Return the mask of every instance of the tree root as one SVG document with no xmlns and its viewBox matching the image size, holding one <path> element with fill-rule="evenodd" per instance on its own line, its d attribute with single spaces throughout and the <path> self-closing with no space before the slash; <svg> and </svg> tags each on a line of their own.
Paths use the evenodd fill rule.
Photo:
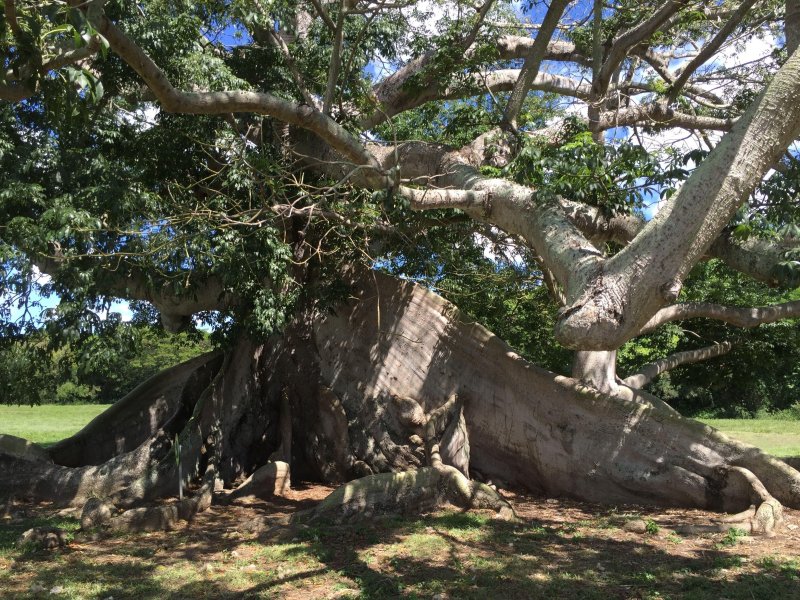
<svg viewBox="0 0 800 600">
<path fill-rule="evenodd" d="M 707 525 L 685 526 L 677 528 L 676 532 L 686 534 L 723 533 L 733 529 L 744 531 L 747 535 L 762 535 L 773 538 L 784 523 L 783 508 L 782 504 L 770 494 L 761 481 L 749 470 L 742 467 L 734 466 L 719 469 L 725 483 L 733 479 L 732 485 L 743 483 L 751 488 L 753 504 L 746 510 L 735 514 L 722 517 L 713 520 L 713 524 Z"/>
<path fill-rule="evenodd" d="M 8 434 L 0 434 L 0 453 L 19 459 L 49 463 L 53 462 L 46 450 L 41 446 L 26 439 Z"/>
<path fill-rule="evenodd" d="M 290 488 L 290 469 L 288 463 L 281 461 L 274 461 L 266 464 L 258 469 L 240 485 L 228 495 L 228 500 L 232 501 L 241 498 L 251 496 L 262 498 L 270 498 L 274 496 L 283 496 Z"/>
<path fill-rule="evenodd" d="M 55 506 L 82 506 L 89 499 L 95 497 L 106 498 L 118 504 L 131 504 L 143 499 L 148 492 L 147 478 L 156 457 L 166 456 L 170 443 L 166 435 L 160 434 L 153 437 L 133 451 L 119 455 L 102 464 L 73 468 L 54 464 L 48 460 L 34 460 L 0 452 L 0 488 L 12 490 L 18 497 L 38 501 L 43 500 L 53 502 Z"/>
<path fill-rule="evenodd" d="M 210 352 L 174 366 L 161 372 L 146 380 L 95 418 L 77 433 L 54 444 L 47 451 L 56 464 L 68 467 L 80 467 L 90 465 L 99 465 L 123 453 L 132 451 L 163 430 L 169 429 L 171 424 L 178 425 L 190 414 L 197 399 L 219 369 L 223 358 L 219 352 Z"/>
<path fill-rule="evenodd" d="M 49 550 L 67 546 L 69 543 L 67 535 L 62 529 L 55 527 L 36 527 L 25 531 L 17 541 L 17 546 Z"/>
<path fill-rule="evenodd" d="M 334 482 L 391 471 L 398 472 L 354 482 L 341 492 L 340 503 L 384 506 L 384 512 L 408 512 L 450 501 L 468 508 L 483 503 L 503 507 L 493 493 L 469 480 L 470 474 L 547 494 L 595 502 L 682 506 L 734 513 L 755 506 L 733 526 L 772 532 L 764 502 L 773 499 L 787 507 L 800 508 L 800 471 L 695 421 L 684 419 L 652 396 L 623 386 L 611 397 L 528 364 L 488 331 L 466 319 L 442 298 L 415 286 L 373 273 L 356 298 L 334 314 L 304 315 L 285 332 L 263 344 L 241 339 L 219 359 L 201 359 L 138 389 L 122 404 L 125 410 L 96 421 L 80 439 L 102 439 L 97 449 L 72 441 L 58 453 L 54 464 L 43 452 L 34 457 L 23 439 L 23 451 L 0 451 L 0 495 L 81 507 L 93 496 L 126 509 L 177 493 L 179 477 L 188 486 L 204 474 L 211 454 L 217 457 L 218 478 L 226 488 L 254 473 L 268 458 L 291 462 L 293 477 Z M 396 487 L 410 494 L 405 509 L 390 497 L 382 504 L 380 494 Z M 746 475 L 733 466 L 751 472 L 771 495 L 755 495 Z M 143 416 L 149 420 L 134 433 L 125 430 Z M 777 506 L 769 502 L 773 521 L 780 522 Z M 715 474 L 720 465 L 729 476 L 724 482 Z M 459 469 L 464 479 L 450 474 L 445 465 Z M 181 447 L 179 457 L 173 452 L 176 433 Z M 462 403 L 452 394 L 457 391 L 470 400 Z"/>
<path fill-rule="evenodd" d="M 451 503 L 466 509 L 494 509 L 501 519 L 509 520 L 517 518 L 511 505 L 489 486 L 469 479 L 458 468 L 443 464 L 439 447 L 439 436 L 454 422 L 463 424 L 464 417 L 461 403 L 454 394 L 445 404 L 425 415 L 418 402 L 409 398 L 394 397 L 392 401 L 400 421 L 415 432 L 423 434 L 429 466 L 413 471 L 374 474 L 346 483 L 335 490 L 316 507 L 297 516 L 298 520 L 314 521 L 326 519 L 338 522 L 381 514 L 415 514 L 436 509 Z M 463 443 L 468 447 L 465 425 L 459 429 L 464 437 Z"/>
<path fill-rule="evenodd" d="M 126 510 L 112 517 L 112 506 L 97 499 L 90 499 L 83 508 L 81 519 L 81 525 L 84 530 L 96 527 L 101 527 L 118 532 L 139 532 L 173 530 L 179 526 L 180 521 L 189 521 L 197 514 L 206 510 L 211 505 L 216 471 L 214 467 L 209 467 L 204 475 L 202 484 L 195 494 L 174 504 L 162 506 L 145 506 Z"/>
<path fill-rule="evenodd" d="M 354 480 L 339 487 L 314 508 L 297 515 L 297 520 L 312 522 L 320 520 L 330 520 L 336 522 L 361 519 L 383 514 L 411 515 L 431 511 L 451 503 L 466 509 L 494 509 L 500 518 L 510 520 L 516 518 L 512 506 L 489 486 L 468 479 L 454 467 L 447 466 L 435 467 L 429 466 L 417 470 L 397 473 L 380 473 Z"/>
</svg>

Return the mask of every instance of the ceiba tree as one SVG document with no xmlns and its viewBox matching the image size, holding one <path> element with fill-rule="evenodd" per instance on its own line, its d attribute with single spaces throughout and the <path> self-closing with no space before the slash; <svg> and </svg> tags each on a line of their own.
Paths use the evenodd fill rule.
<svg viewBox="0 0 800 600">
<path fill-rule="evenodd" d="M 762 505 L 754 524 L 779 503 L 800 507 L 800 474 L 782 462 L 681 416 L 641 388 L 667 368 L 724 354 L 729 342 L 670 356 L 623 378 L 616 373 L 616 349 L 668 322 L 708 317 L 746 328 L 799 315 L 800 301 L 750 309 L 680 301 L 682 283 L 695 263 L 713 258 L 772 286 L 796 284 L 796 159 L 791 148 L 800 133 L 800 1 L 536 2 L 525 8 L 535 23 L 502 2 L 426 4 L 351 1 L 115 2 L 69 0 L 66 4 L 5 0 L 3 28 L 3 242 L 6 302 L 30 297 L 34 272 L 46 273 L 62 298 L 61 327 L 72 332 L 85 308 L 117 297 L 150 304 L 170 330 L 203 318 L 228 334 L 224 350 L 177 366 L 144 383 L 80 433 L 49 450 L 49 460 L 0 455 L 3 482 L 17 493 L 77 504 L 97 495 L 127 507 L 173 491 L 178 474 L 172 452 L 177 433 L 184 478 L 233 485 L 270 460 L 290 463 L 293 476 L 352 482 L 327 503 L 341 512 L 420 506 L 446 497 L 470 505 L 505 506 L 493 491 L 473 479 L 487 479 L 590 500 L 737 509 Z M 373 268 L 397 271 L 417 253 L 444 260 L 493 239 L 505 240 L 560 306 L 554 334 L 576 356 L 571 378 L 532 365 L 436 293 Z M 699 140 L 690 169 L 658 166 L 668 156 L 618 139 L 677 130 Z M 557 177 L 558 161 L 541 157 L 580 146 L 591 156 L 572 180 Z M 759 36 L 777 44 L 770 55 L 732 67 L 724 59 Z M 642 216 L 640 195 L 626 193 L 644 180 L 661 182 L 660 210 L 648 221 Z M 636 147 L 627 178 L 610 175 L 609 162 Z"/>
</svg>

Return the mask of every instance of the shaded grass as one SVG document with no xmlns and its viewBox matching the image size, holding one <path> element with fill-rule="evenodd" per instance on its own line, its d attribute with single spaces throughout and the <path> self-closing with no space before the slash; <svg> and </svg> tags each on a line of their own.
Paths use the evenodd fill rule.
<svg viewBox="0 0 800 600">
<path fill-rule="evenodd" d="M 795 557 L 768 555 L 750 561 L 736 548 L 716 548 L 710 539 L 700 552 L 672 554 L 646 536 L 637 537 L 608 527 L 608 515 L 601 511 L 594 518 L 568 523 L 544 518 L 514 524 L 493 520 L 484 515 L 443 512 L 424 517 L 378 519 L 355 525 L 320 524 L 312 527 L 288 528 L 272 539 L 226 540 L 212 539 L 189 529 L 169 534 L 118 536 L 93 544 L 77 538 L 69 550 L 28 552 L 8 546 L 8 535 L 0 539 L 0 560 L 14 558 L 13 567 L 0 569 L 0 585 L 15 598 L 47 597 L 52 586 L 62 586 L 61 598 L 332 598 L 392 599 L 397 598 L 521 599 L 528 598 L 591 599 L 606 600 L 616 598 L 760 599 L 795 598 L 800 580 L 800 561 Z M 47 591 L 31 594 L 31 585 Z"/>
<path fill-rule="evenodd" d="M 716 428 L 733 438 L 756 446 L 773 455 L 786 457 L 793 456 L 800 456 L 800 421 L 792 420 L 758 419 L 698 419 L 704 423 Z"/>
<path fill-rule="evenodd" d="M 95 417 L 110 406 L 106 404 L 64 405 L 49 404 L 49 405 L 28 406 L 0 405 L 0 434 L 9 434 L 24 438 L 43 445 L 48 445 L 74 434 Z"/>
</svg>

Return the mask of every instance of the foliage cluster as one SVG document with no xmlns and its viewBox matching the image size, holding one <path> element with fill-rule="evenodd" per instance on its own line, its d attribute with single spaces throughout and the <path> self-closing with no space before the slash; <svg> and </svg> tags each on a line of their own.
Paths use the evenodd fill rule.
<svg viewBox="0 0 800 600">
<path fill-rule="evenodd" d="M 658 153 L 649 152 L 640 145 L 624 141 L 611 144 L 596 144 L 585 123 L 567 117 L 556 143 L 543 143 L 535 138 L 526 140 L 523 148 L 509 165 L 499 173 L 522 183 L 534 186 L 540 199 L 561 195 L 600 208 L 608 215 L 627 214 L 642 210 L 646 202 L 657 199 L 662 191 L 674 189 L 676 183 L 685 179 L 689 172 L 673 161 L 666 162 L 664 167 Z"/>
</svg>

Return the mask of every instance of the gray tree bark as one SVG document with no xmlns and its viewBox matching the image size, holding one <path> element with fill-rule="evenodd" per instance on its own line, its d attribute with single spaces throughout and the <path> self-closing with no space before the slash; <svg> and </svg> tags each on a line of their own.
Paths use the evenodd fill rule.
<svg viewBox="0 0 800 600">
<path fill-rule="evenodd" d="M 603 394 L 577 380 L 552 374 L 521 359 L 513 350 L 483 327 L 462 317 L 454 306 L 425 288 L 376 273 L 368 273 L 358 282 L 355 297 L 335 313 L 317 319 L 312 328 L 298 326 L 265 346 L 243 341 L 230 351 L 209 385 L 197 395 L 191 416 L 180 431 L 184 470 L 192 481 L 206 473 L 211 456 L 220 479 L 231 488 L 265 463 L 281 445 L 281 407 L 286 397 L 291 407 L 291 476 L 341 482 L 372 474 L 416 470 L 426 464 L 424 440 L 410 434 L 390 399 L 396 396 L 412 398 L 426 414 L 434 412 L 456 394 L 463 405 L 463 428 L 469 440 L 468 473 L 550 495 L 611 503 L 626 502 L 741 511 L 751 505 L 752 489 L 726 474 L 733 466 L 750 471 L 778 502 L 794 507 L 800 506 L 800 474 L 782 462 L 679 415 L 649 395 L 619 385 L 613 394 Z M 70 467 L 0 455 L 0 487 L 21 496 L 56 500 L 63 504 L 81 504 L 90 496 L 105 496 L 126 507 L 156 496 L 178 493 L 168 437 L 155 435 L 135 449 L 95 466 Z"/>
</svg>

